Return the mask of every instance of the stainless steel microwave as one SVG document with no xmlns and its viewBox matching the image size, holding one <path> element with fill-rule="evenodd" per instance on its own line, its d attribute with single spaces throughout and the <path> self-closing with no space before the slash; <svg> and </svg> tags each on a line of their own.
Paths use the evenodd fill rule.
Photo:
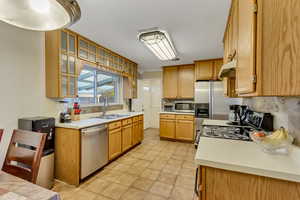
<svg viewBox="0 0 300 200">
<path fill-rule="evenodd" d="M 194 102 L 188 101 L 176 101 L 174 107 L 175 112 L 194 112 Z"/>
</svg>

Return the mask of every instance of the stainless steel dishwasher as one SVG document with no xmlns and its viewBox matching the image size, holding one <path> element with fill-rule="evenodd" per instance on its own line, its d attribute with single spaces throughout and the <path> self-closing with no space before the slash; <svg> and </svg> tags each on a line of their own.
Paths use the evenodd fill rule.
<svg viewBox="0 0 300 200">
<path fill-rule="evenodd" d="M 84 129 L 81 130 L 81 179 L 82 179 L 104 166 L 104 165 L 108 163 L 108 134 L 107 125 L 102 125 L 100 126 L 96 126 Z"/>
</svg>

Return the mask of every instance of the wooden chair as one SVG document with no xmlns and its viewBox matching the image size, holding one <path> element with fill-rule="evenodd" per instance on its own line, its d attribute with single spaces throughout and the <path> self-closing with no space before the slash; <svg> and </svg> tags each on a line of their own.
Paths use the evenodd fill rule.
<svg viewBox="0 0 300 200">
<path fill-rule="evenodd" d="M 14 130 L 2 170 L 8 173 L 34 183 L 36 183 L 38 173 L 41 159 L 46 138 L 46 134 L 21 130 Z"/>
<path fill-rule="evenodd" d="M 2 138 L 2 137 L 4 130 L 2 129 L 0 129 L 0 143 Z"/>
</svg>

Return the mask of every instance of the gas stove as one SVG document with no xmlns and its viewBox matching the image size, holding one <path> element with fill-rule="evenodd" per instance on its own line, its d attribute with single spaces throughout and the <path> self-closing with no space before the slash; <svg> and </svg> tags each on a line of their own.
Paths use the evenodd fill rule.
<svg viewBox="0 0 300 200">
<path fill-rule="evenodd" d="M 273 117 L 270 113 L 266 113 L 256 112 L 249 109 L 244 113 L 248 114 L 243 118 L 244 122 L 238 125 L 230 124 L 218 126 L 214 125 L 215 126 L 202 125 L 198 128 L 197 126 L 196 132 L 195 145 L 196 149 L 201 139 L 201 137 L 205 137 L 225 139 L 247 141 L 251 142 L 252 141 L 249 135 L 251 131 L 258 130 L 273 131 Z"/>
<path fill-rule="evenodd" d="M 254 130 L 255 129 L 253 129 L 249 127 L 238 127 L 230 126 L 226 127 L 218 126 L 203 126 L 203 128 L 201 132 L 200 131 L 200 136 L 205 137 L 218 138 L 235 140 L 250 141 L 252 141 L 250 137 L 249 138 L 249 133 Z"/>
</svg>

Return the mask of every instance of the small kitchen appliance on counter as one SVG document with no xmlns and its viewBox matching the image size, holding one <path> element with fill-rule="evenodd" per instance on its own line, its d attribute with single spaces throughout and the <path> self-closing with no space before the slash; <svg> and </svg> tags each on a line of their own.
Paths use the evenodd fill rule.
<svg viewBox="0 0 300 200">
<path fill-rule="evenodd" d="M 230 105 L 229 108 L 230 110 L 228 118 L 230 122 L 233 126 L 233 124 L 238 124 L 238 117 L 239 105 Z"/>
<path fill-rule="evenodd" d="M 18 120 L 18 128 L 22 130 L 25 130 L 35 132 L 47 133 L 46 141 L 44 147 L 42 159 L 41 159 L 39 171 L 37 179 L 37 184 L 41 186 L 49 189 L 53 187 L 54 181 L 54 151 L 55 131 L 55 118 L 39 117 L 33 117 L 31 118 L 23 118 Z"/>
<path fill-rule="evenodd" d="M 249 106 L 243 105 L 230 105 L 229 108 L 230 108 L 229 117 L 228 115 L 230 123 L 229 121 L 228 124 L 231 125 L 238 125 L 242 126 L 245 125 L 245 121 L 247 117 L 247 116 L 250 111 L 248 107 Z"/>
</svg>

